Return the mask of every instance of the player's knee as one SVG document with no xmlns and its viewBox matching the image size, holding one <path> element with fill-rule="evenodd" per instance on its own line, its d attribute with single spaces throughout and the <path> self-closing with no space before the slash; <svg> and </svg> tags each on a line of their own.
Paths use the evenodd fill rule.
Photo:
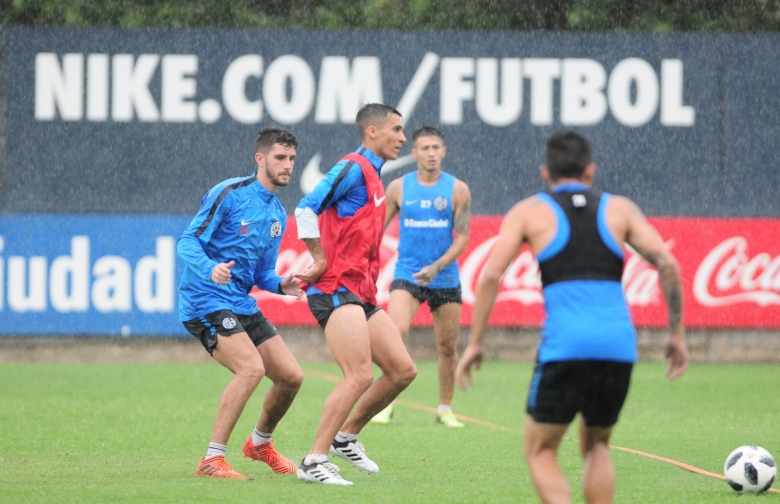
<svg viewBox="0 0 780 504">
<path fill-rule="evenodd" d="M 417 375 L 417 369 L 415 364 L 411 361 L 403 365 L 398 367 L 395 371 L 392 377 L 393 382 L 398 386 L 405 388 L 414 380 Z"/>
<path fill-rule="evenodd" d="M 355 372 L 345 377 L 345 381 L 356 390 L 359 394 L 361 394 L 370 387 L 374 380 L 373 372 L 370 368 L 368 371 L 361 371 Z"/>
<path fill-rule="evenodd" d="M 297 392 L 300 388 L 304 379 L 304 375 L 302 370 L 298 367 L 285 375 L 281 380 L 280 385 L 284 388 L 288 390 Z"/>
<path fill-rule="evenodd" d="M 256 387 L 265 375 L 265 369 L 262 363 L 258 363 L 247 366 L 236 374 L 242 376 L 246 380 L 254 387 Z"/>
<path fill-rule="evenodd" d="M 448 358 L 454 356 L 456 353 L 456 341 L 453 339 L 449 340 L 443 341 L 437 343 L 438 352 L 440 356 Z"/>
</svg>

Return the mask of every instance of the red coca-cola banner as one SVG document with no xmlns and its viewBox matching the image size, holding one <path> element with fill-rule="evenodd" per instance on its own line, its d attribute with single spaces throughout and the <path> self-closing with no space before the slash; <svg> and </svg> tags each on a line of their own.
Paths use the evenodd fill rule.
<svg viewBox="0 0 780 504">
<path fill-rule="evenodd" d="M 728 328 L 780 328 L 780 219 L 736 218 L 651 218 L 650 222 L 658 229 L 666 246 L 680 261 L 683 281 L 686 325 L 690 327 Z M 524 248 L 504 275 L 490 322 L 496 326 L 540 326 L 544 318 L 543 301 L 538 265 L 530 250 Z M 635 324 L 639 327 L 663 327 L 667 325 L 666 312 L 656 270 L 629 248 L 626 255 L 623 279 L 624 288 Z M 474 216 L 472 220 L 469 246 L 459 260 L 463 295 L 463 325 L 470 325 L 477 281 L 494 242 L 501 220 L 499 216 Z M 256 290 L 253 294 L 264 312 L 275 325 L 317 325 L 305 302 Z M 311 258 L 302 242 L 298 240 L 295 219 L 290 217 L 277 264 L 280 275 L 304 270 L 311 264 Z M 397 255 L 397 225 L 393 224 L 388 229 L 383 242 L 382 265 L 378 281 L 380 304 L 386 307 Z M 424 306 L 413 321 L 416 326 L 431 326 L 432 318 Z"/>
</svg>

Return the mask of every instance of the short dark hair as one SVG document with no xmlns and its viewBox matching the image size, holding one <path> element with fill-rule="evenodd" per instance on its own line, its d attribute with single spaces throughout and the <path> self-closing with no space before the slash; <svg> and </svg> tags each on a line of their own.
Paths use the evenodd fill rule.
<svg viewBox="0 0 780 504">
<path fill-rule="evenodd" d="M 581 178 L 587 166 L 592 163 L 592 153 L 589 140 L 584 136 L 574 131 L 566 130 L 555 133 L 546 141 L 546 163 L 553 181 L 562 178 Z"/>
<path fill-rule="evenodd" d="M 402 118 L 402 114 L 394 108 L 388 105 L 376 103 L 370 103 L 363 106 L 358 112 L 356 116 L 356 127 L 361 140 L 364 138 L 367 127 L 371 125 L 379 126 L 383 123 L 385 118 L 390 114 L 395 114 Z"/>
<path fill-rule="evenodd" d="M 270 150 L 273 144 L 279 144 L 291 148 L 297 148 L 297 138 L 292 132 L 280 127 L 266 127 L 261 129 L 255 142 L 255 152 L 260 152 L 267 154 Z"/>
<path fill-rule="evenodd" d="M 413 132 L 412 137 L 412 142 L 415 142 L 419 137 L 426 136 L 435 136 L 440 138 L 444 144 L 445 138 L 443 134 L 436 128 L 432 126 L 426 125 L 419 128 Z"/>
</svg>

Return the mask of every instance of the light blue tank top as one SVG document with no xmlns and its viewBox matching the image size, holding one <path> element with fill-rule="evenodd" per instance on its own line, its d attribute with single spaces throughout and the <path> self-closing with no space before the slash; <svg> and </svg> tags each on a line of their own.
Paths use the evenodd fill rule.
<svg viewBox="0 0 780 504">
<path fill-rule="evenodd" d="M 439 180 L 432 186 L 421 185 L 417 179 L 417 172 L 414 171 L 403 176 L 403 190 L 399 220 L 399 250 L 394 279 L 416 283 L 413 274 L 440 258 L 449 248 L 453 242 L 454 215 L 452 198 L 455 176 L 442 172 Z M 454 261 L 440 272 L 427 287 L 432 288 L 457 288 L 460 283 L 457 261 Z"/>
</svg>

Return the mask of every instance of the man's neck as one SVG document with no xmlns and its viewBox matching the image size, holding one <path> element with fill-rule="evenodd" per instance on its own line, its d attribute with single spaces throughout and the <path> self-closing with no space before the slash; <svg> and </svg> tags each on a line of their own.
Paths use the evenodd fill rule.
<svg viewBox="0 0 780 504">
<path fill-rule="evenodd" d="M 440 179 L 441 175 L 441 169 L 431 171 L 423 169 L 418 166 L 417 175 L 418 182 L 424 185 L 432 185 L 436 183 Z"/>
<path fill-rule="evenodd" d="M 575 185 L 582 185 L 590 187 L 590 184 L 584 180 L 580 179 L 572 178 L 562 178 L 557 180 L 549 182 L 549 186 L 551 190 L 555 190 L 559 186 L 570 184 Z"/>
</svg>

